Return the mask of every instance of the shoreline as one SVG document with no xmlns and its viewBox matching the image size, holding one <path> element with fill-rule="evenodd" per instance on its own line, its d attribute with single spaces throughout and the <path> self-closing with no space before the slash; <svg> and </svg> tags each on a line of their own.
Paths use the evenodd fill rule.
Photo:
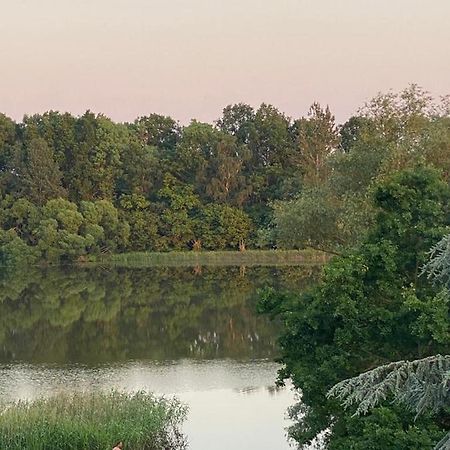
<svg viewBox="0 0 450 450">
<path fill-rule="evenodd" d="M 142 267 L 165 266 L 169 267 L 206 265 L 211 266 L 274 266 L 313 265 L 326 263 L 330 258 L 328 254 L 314 250 L 307 249 L 305 250 L 257 250 L 235 251 L 204 251 L 196 252 L 192 251 L 154 252 L 134 252 L 115 254 L 104 256 L 94 260 L 82 263 L 88 265 L 106 265 L 116 267 Z"/>
</svg>

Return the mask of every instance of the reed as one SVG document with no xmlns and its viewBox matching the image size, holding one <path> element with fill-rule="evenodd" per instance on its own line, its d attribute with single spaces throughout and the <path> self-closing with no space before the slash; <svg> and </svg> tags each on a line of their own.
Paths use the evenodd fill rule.
<svg viewBox="0 0 450 450">
<path fill-rule="evenodd" d="M 143 392 L 128 394 L 113 391 L 109 393 L 62 394 L 46 399 L 39 399 L 29 403 L 23 401 L 1 406 L 0 421 L 0 449 L 8 450 L 111 450 L 117 441 L 123 441 L 124 449 L 137 450 L 173 450 L 186 448 L 186 442 L 179 429 L 186 416 L 186 407 L 174 399 L 170 400 L 161 398 Z"/>
<path fill-rule="evenodd" d="M 323 264 L 328 258 L 327 254 L 313 250 L 248 250 L 246 251 L 220 251 L 152 252 L 135 252 L 107 255 L 97 260 L 95 263 L 120 267 L 145 267 L 160 266 L 171 267 L 204 265 L 211 266 L 283 266 L 309 264 Z"/>
</svg>

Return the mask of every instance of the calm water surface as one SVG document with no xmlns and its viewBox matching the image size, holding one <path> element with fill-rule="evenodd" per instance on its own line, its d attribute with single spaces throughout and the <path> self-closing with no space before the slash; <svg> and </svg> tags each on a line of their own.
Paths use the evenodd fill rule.
<svg viewBox="0 0 450 450">
<path fill-rule="evenodd" d="M 276 389 L 274 384 L 278 367 L 273 361 L 277 354 L 276 339 L 277 325 L 255 313 L 255 303 L 258 289 L 269 285 L 277 289 L 303 289 L 317 277 L 318 268 L 303 267 L 216 268 L 80 269 L 58 269 L 38 270 L 0 278 L 0 400 L 30 399 L 62 391 L 86 390 L 119 388 L 127 391 L 148 390 L 170 396 L 175 395 L 189 405 L 189 416 L 184 428 L 192 450 L 267 449 L 289 449 L 284 428 L 289 424 L 285 418 L 287 408 L 294 403 L 294 394 L 290 388 Z"/>
</svg>

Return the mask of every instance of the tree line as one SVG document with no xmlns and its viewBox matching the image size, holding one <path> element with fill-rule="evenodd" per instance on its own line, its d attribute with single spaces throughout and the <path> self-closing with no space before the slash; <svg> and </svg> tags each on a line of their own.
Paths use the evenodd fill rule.
<svg viewBox="0 0 450 450">
<path fill-rule="evenodd" d="M 262 104 L 257 110 L 246 104 L 228 105 L 214 125 L 195 121 L 184 127 L 172 118 L 155 114 L 138 118 L 132 123 L 115 123 L 104 115 L 87 112 L 79 117 L 52 111 L 40 115 L 26 116 L 20 124 L 0 114 L 0 259 L 3 264 L 40 259 L 51 261 L 80 258 L 106 252 L 265 248 L 315 248 L 333 253 L 360 241 L 374 217 L 369 198 L 374 185 L 392 172 L 419 164 L 438 167 L 447 181 L 450 171 L 450 103 L 447 97 L 436 103 L 420 86 L 412 85 L 399 93 L 378 94 L 343 125 L 337 125 L 330 110 L 314 103 L 306 117 L 292 120 L 272 105 Z"/>
</svg>

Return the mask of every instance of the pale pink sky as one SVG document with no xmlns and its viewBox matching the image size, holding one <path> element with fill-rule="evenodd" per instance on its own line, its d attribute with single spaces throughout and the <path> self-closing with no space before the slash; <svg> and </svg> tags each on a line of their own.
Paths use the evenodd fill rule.
<svg viewBox="0 0 450 450">
<path fill-rule="evenodd" d="M 43 112 L 50 109 L 80 114 L 87 109 L 104 113 L 116 120 L 123 121 L 154 112 L 170 115 L 184 123 L 192 118 L 207 121 L 215 120 L 227 104 L 243 101 L 256 106 L 263 102 L 272 103 L 294 118 L 304 115 L 313 100 L 329 105 L 339 121 L 343 121 L 377 91 L 398 90 L 415 81 L 436 95 L 450 94 L 450 0 L 0 0 L 0 111 L 18 120 L 26 113 Z"/>
</svg>

